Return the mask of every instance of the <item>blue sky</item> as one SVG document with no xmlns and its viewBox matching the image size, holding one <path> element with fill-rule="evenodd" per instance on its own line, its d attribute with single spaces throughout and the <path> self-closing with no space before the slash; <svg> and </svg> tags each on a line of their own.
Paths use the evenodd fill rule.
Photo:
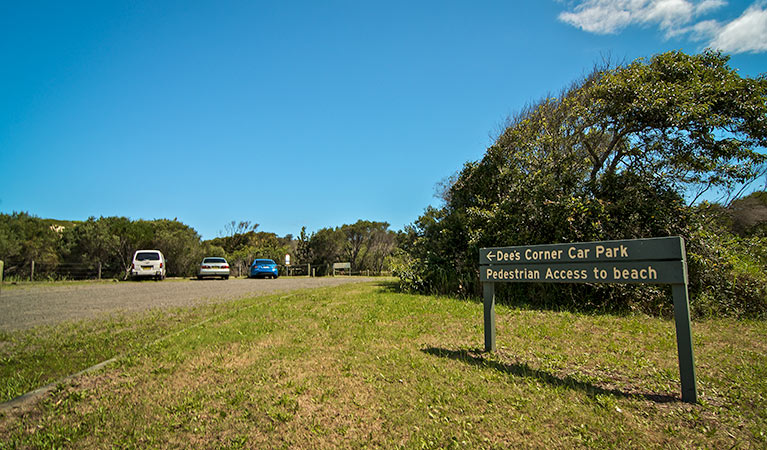
<svg viewBox="0 0 767 450">
<path fill-rule="evenodd" d="M 330 1 L 179 1 L 5 2 L 0 12 L 0 212 L 25 211 L 44 218 L 83 220 L 91 216 L 125 216 L 135 219 L 176 218 L 195 228 L 205 239 L 216 237 L 230 220 L 259 222 L 259 230 L 296 235 L 304 225 L 310 232 L 363 219 L 389 222 L 394 230 L 414 221 L 429 204 L 436 204 L 435 184 L 460 169 L 465 162 L 480 159 L 504 118 L 530 103 L 571 83 L 608 55 L 614 61 L 628 61 L 673 49 L 694 53 L 713 46 L 732 55 L 731 66 L 750 77 L 767 71 L 767 1 L 676 0 L 496 1 Z"/>
</svg>

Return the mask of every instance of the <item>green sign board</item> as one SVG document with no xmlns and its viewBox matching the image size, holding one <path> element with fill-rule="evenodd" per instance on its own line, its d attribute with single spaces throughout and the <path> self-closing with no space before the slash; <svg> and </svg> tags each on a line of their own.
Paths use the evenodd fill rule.
<svg viewBox="0 0 767 450">
<path fill-rule="evenodd" d="M 480 266 L 480 282 L 542 282 L 565 283 L 638 283 L 673 284 L 686 282 L 686 267 L 682 261 L 650 261 L 646 262 L 637 262 L 541 264 L 492 265 Z"/>
<path fill-rule="evenodd" d="M 495 264 L 547 264 L 601 262 L 660 261 L 680 261 L 684 259 L 684 246 L 681 237 L 658 238 L 612 241 L 524 246 L 492 248 L 480 248 L 480 265 Z"/>
<path fill-rule="evenodd" d="M 494 283 L 501 282 L 565 283 L 623 283 L 668 284 L 672 286 L 683 402 L 696 403 L 697 396 L 689 310 L 687 268 L 684 242 L 680 236 L 644 239 L 487 248 L 480 249 L 479 264 L 479 274 L 484 294 L 485 351 L 495 351 L 495 300 Z"/>
</svg>

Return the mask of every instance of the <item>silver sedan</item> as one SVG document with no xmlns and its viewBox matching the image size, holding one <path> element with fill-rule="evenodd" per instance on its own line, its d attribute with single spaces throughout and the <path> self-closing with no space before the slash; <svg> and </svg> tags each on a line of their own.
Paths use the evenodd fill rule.
<svg viewBox="0 0 767 450">
<path fill-rule="evenodd" d="M 230 267 L 225 258 L 219 257 L 205 257 L 201 263 L 198 270 L 197 277 L 198 279 L 202 279 L 205 277 L 219 277 L 225 280 L 229 278 L 230 272 Z"/>
</svg>

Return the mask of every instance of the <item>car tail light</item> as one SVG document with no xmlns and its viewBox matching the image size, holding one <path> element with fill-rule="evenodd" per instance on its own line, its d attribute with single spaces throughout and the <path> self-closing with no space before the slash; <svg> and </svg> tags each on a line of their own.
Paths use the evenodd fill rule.
<svg viewBox="0 0 767 450">
<path fill-rule="evenodd" d="M 229 268 L 229 265 L 223 265 L 222 268 L 227 269 Z"/>
<path fill-rule="evenodd" d="M 160 268 L 163 268 L 163 264 L 164 263 L 160 262 Z"/>
</svg>

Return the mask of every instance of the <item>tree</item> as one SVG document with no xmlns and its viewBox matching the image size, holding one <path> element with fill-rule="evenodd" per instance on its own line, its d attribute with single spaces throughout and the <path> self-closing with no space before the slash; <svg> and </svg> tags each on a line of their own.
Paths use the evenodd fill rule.
<svg viewBox="0 0 767 450">
<path fill-rule="evenodd" d="M 387 223 L 385 227 L 373 230 L 368 245 L 367 259 L 364 264 L 366 268 L 379 275 L 384 269 L 386 259 L 394 253 L 397 245 L 397 234 L 389 229 Z"/>
<path fill-rule="evenodd" d="M 117 256 L 118 260 L 122 267 L 121 272 L 126 278 L 131 264 L 133 255 L 136 250 L 150 248 L 153 246 L 153 231 L 151 223 L 144 220 L 132 221 L 125 217 L 102 217 L 100 220 L 104 222 L 111 235 L 116 238 L 110 241 L 112 254 Z"/>
<path fill-rule="evenodd" d="M 248 245 L 249 237 L 256 232 L 259 224 L 248 221 L 231 221 L 224 226 L 225 230 L 225 235 L 214 239 L 215 244 L 224 248 L 227 252 L 232 253 Z"/>
<path fill-rule="evenodd" d="M 125 270 L 125 265 L 114 251 L 119 247 L 119 237 L 113 234 L 108 227 L 107 221 L 102 218 L 89 217 L 89 219 L 72 227 L 65 229 L 63 235 L 63 254 L 67 262 L 78 264 L 102 264 L 102 275 L 117 275 Z"/>
<path fill-rule="evenodd" d="M 36 263 L 36 270 L 41 271 L 55 269 L 60 260 L 59 253 L 60 237 L 58 233 L 52 230 L 50 224 L 40 218 L 32 216 L 25 212 L 15 212 L 10 215 L 0 213 L 0 259 L 4 259 L 8 273 L 13 274 L 27 273 L 32 261 Z"/>
<path fill-rule="evenodd" d="M 328 272 L 333 263 L 339 262 L 343 254 L 343 249 L 345 238 L 344 234 L 337 229 L 329 228 L 323 228 L 312 234 L 309 245 L 309 250 L 313 256 L 312 262 L 312 266 L 317 268 L 320 274 Z"/>
<path fill-rule="evenodd" d="M 467 163 L 442 196 L 446 203 L 441 209 L 429 208 L 407 232 L 408 266 L 400 268 L 403 286 L 423 291 L 447 292 L 478 295 L 477 259 L 479 247 L 637 238 L 678 234 L 690 237 L 693 218 L 683 199 L 692 188 L 699 188 L 690 196 L 693 200 L 705 189 L 720 188 L 737 196 L 738 186 L 754 181 L 764 169 L 765 157 L 758 151 L 767 144 L 767 80 L 743 78 L 727 66 L 727 58 L 712 52 L 689 56 L 679 52 L 670 52 L 614 69 L 599 68 L 555 97 L 548 97 L 526 108 L 514 117 L 480 161 Z M 622 287 L 525 286 L 500 289 L 545 302 L 568 298 L 604 304 L 618 293 L 626 300 L 633 291 Z"/>
<path fill-rule="evenodd" d="M 166 258 L 168 274 L 172 276 L 192 276 L 196 271 L 197 266 L 205 255 L 203 255 L 200 236 L 194 229 L 176 220 L 161 219 L 153 221 L 153 247 L 162 251 Z"/>
<path fill-rule="evenodd" d="M 374 240 L 379 233 L 385 233 L 388 228 L 389 224 L 385 222 L 379 222 L 359 220 L 355 223 L 350 225 L 344 225 L 340 227 L 340 231 L 345 238 L 343 249 L 345 255 L 351 263 L 353 270 L 361 270 L 365 264 L 366 259 L 373 245 Z"/>
<path fill-rule="evenodd" d="M 767 79 L 763 76 L 755 79 L 744 78 L 727 65 L 729 57 L 713 51 L 691 56 L 675 50 L 654 56 L 648 61 L 639 59 L 625 67 L 599 73 L 580 90 L 571 109 L 576 119 L 579 142 L 591 162 L 590 178 L 593 182 L 599 175 L 613 175 L 621 169 L 636 173 L 659 174 L 681 189 L 696 187 L 692 201 L 711 188 L 722 188 L 730 196 L 736 186 L 749 183 L 763 173 L 765 156 L 757 150 L 767 146 Z"/>
<path fill-rule="evenodd" d="M 300 264 L 312 263 L 313 255 L 310 246 L 310 241 L 311 237 L 306 233 L 306 227 L 302 226 L 297 243 L 296 248 L 296 262 Z"/>
</svg>

